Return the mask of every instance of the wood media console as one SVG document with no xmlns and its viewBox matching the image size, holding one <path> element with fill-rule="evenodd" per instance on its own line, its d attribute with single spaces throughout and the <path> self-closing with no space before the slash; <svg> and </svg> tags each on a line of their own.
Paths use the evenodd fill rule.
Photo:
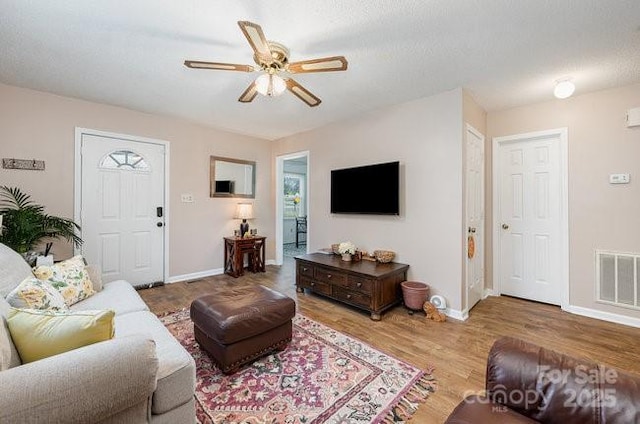
<svg viewBox="0 0 640 424">
<path fill-rule="evenodd" d="M 407 271 L 409 265 L 391 262 L 386 264 L 368 261 L 349 262 L 341 260 L 339 256 L 319 253 L 312 253 L 296 257 L 296 289 L 299 293 L 306 289 L 313 292 L 368 311 L 372 320 L 380 320 L 383 311 L 401 302 L 402 297 L 400 283 L 407 279 Z"/>
</svg>

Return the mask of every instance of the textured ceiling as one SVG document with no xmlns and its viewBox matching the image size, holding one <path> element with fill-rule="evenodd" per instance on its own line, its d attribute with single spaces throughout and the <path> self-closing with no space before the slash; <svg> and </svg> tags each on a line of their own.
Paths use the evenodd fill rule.
<svg viewBox="0 0 640 424">
<path fill-rule="evenodd" d="M 554 0 L 540 1 L 486 0 L 272 0 L 268 1 L 242 0 L 90 0 L 27 1 L 0 0 L 0 82 L 148 112 L 178 117 L 235 132 L 274 139 L 361 114 L 367 111 L 464 86 L 487 111 L 552 99 L 554 80 L 571 75 L 577 86 L 576 94 L 640 82 L 640 0 Z M 312 109 L 289 93 L 277 98 L 257 97 L 251 104 L 241 104 L 236 100 L 257 74 L 189 69 L 183 66 L 184 59 L 253 64 L 252 52 L 236 22 L 245 19 L 261 25 L 268 40 L 278 41 L 290 48 L 292 61 L 343 54 L 349 60 L 349 71 L 298 75 L 294 78 L 323 100 L 321 105 Z"/>
</svg>

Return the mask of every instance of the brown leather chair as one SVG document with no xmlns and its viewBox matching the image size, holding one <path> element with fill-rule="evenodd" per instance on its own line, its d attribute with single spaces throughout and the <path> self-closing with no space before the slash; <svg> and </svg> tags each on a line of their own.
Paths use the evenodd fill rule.
<svg viewBox="0 0 640 424">
<path fill-rule="evenodd" d="M 459 404 L 447 419 L 447 424 L 492 423 L 529 423 L 574 424 L 596 423 L 619 424 L 640 423 L 640 378 L 597 363 L 564 355 L 521 340 L 505 337 L 496 341 L 489 354 L 486 375 L 486 385 L 484 393 L 468 396 Z"/>
</svg>

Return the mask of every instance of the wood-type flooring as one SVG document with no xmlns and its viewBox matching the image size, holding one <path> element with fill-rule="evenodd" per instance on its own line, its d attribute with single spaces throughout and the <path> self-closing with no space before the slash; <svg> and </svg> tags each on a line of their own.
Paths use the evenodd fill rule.
<svg viewBox="0 0 640 424">
<path fill-rule="evenodd" d="M 237 279 L 226 275 L 213 276 L 192 282 L 181 282 L 144 290 L 139 292 L 152 311 L 158 314 L 188 307 L 192 300 L 208 292 L 246 284 L 262 284 L 286 294 L 296 300 L 298 311 L 306 316 L 359 339 L 387 353 L 395 356 L 423 369 L 433 365 L 439 388 L 418 410 L 412 423 L 442 423 L 467 391 L 479 391 L 483 389 L 487 354 L 494 340 L 503 335 L 518 337 L 567 354 L 583 357 L 640 375 L 640 329 L 587 318 L 565 312 L 558 307 L 507 297 L 488 297 L 473 308 L 467 321 L 463 322 L 450 319 L 444 324 L 426 320 L 423 313 L 409 314 L 401 305 L 384 312 L 380 322 L 370 320 L 368 313 L 314 294 L 298 294 L 295 290 L 294 259 L 286 258 L 283 266 L 267 266 L 267 273 L 247 273 Z"/>
</svg>

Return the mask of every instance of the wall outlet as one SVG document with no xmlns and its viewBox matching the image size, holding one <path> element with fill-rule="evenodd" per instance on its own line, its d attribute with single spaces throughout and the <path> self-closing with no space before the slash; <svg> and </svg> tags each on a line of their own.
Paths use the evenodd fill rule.
<svg viewBox="0 0 640 424">
<path fill-rule="evenodd" d="M 628 174 L 610 174 L 609 177 L 609 183 L 612 184 L 628 184 L 630 181 L 630 174 L 626 173 Z"/>
<path fill-rule="evenodd" d="M 186 203 L 192 203 L 194 202 L 194 198 L 193 194 L 187 193 L 185 194 L 181 194 L 181 202 Z"/>
</svg>

